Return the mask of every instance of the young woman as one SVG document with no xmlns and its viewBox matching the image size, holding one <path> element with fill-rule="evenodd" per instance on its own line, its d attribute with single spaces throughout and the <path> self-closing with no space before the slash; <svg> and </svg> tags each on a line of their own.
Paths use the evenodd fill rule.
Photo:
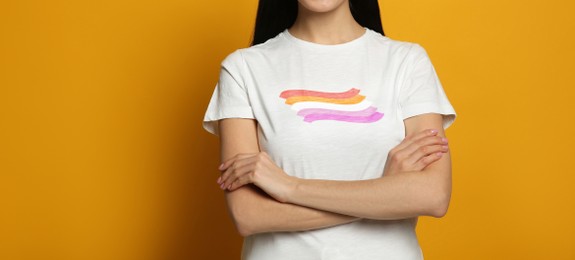
<svg viewBox="0 0 575 260">
<path fill-rule="evenodd" d="M 240 234 L 244 236 L 243 259 L 423 259 L 415 231 L 418 216 L 442 217 L 447 211 L 451 193 L 451 159 L 444 130 L 452 124 L 456 115 L 444 91 L 426 51 L 417 43 L 395 40 L 384 36 L 380 20 L 377 0 L 260 0 L 252 46 L 234 51 L 222 61 L 220 75 L 204 117 L 203 127 L 211 133 L 219 135 L 221 144 L 221 175 L 216 182 L 226 193 L 228 208 Z"/>
</svg>

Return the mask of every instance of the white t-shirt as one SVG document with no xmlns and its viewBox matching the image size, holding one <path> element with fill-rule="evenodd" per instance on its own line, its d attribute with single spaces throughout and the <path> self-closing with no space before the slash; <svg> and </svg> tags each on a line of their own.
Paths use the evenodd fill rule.
<svg viewBox="0 0 575 260">
<path fill-rule="evenodd" d="M 212 134 L 218 134 L 216 120 L 224 118 L 252 118 L 257 120 L 259 146 L 262 151 L 266 151 L 287 174 L 309 179 L 350 180 L 381 178 L 389 150 L 401 142 L 405 136 L 404 119 L 423 113 L 439 113 L 444 115 L 443 127 L 448 128 L 454 121 L 456 114 L 445 93 L 425 49 L 417 43 L 394 40 L 365 27 L 366 31 L 361 37 L 345 43 L 333 45 L 318 44 L 294 37 L 287 29 L 263 43 L 234 51 L 222 61 L 220 75 L 203 120 L 203 127 Z M 347 224 L 309 231 L 254 234 L 245 238 L 242 258 L 252 260 L 317 259 L 424 259 L 415 232 L 417 218 L 390 221 L 362 220 Z"/>
</svg>

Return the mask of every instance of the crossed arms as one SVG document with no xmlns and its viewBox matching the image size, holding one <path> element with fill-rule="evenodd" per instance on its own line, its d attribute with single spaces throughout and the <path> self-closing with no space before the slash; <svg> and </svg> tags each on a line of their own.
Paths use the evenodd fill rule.
<svg viewBox="0 0 575 260">
<path fill-rule="evenodd" d="M 377 219 L 400 219 L 418 216 L 426 216 L 441 217 L 446 214 L 451 194 L 451 162 L 449 150 L 442 152 L 443 156 L 436 158 L 432 157 L 438 147 L 436 143 L 423 142 L 422 132 L 437 128 L 437 137 L 446 137 L 442 124 L 442 114 L 430 113 L 415 116 L 405 119 L 406 135 L 412 139 L 403 141 L 394 152 L 397 156 L 388 157 L 387 172 L 381 178 L 355 181 L 310 180 L 289 177 L 285 174 L 270 174 L 282 170 L 264 171 L 261 165 L 266 165 L 273 168 L 267 155 L 259 150 L 257 140 L 257 123 L 254 119 L 227 118 L 219 121 L 221 153 L 221 159 L 226 165 L 222 172 L 226 181 L 222 186 L 226 191 L 226 198 L 229 211 L 239 233 L 243 236 L 266 232 L 299 231 L 328 227 L 348 223 L 362 218 Z M 424 165 L 423 170 L 413 166 L 423 161 Z M 428 161 L 423 160 L 422 151 Z M 415 152 L 404 152 L 410 149 Z"/>
</svg>

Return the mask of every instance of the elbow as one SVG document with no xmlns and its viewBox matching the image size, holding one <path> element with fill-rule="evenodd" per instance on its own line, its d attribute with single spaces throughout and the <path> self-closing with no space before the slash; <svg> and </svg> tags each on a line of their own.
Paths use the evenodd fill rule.
<svg viewBox="0 0 575 260">
<path fill-rule="evenodd" d="M 447 213 L 449 207 L 450 201 L 450 191 L 446 189 L 443 189 L 432 195 L 434 196 L 429 196 L 430 200 L 430 201 L 427 202 L 428 207 L 426 216 L 427 215 L 437 218 L 441 218 L 445 216 Z"/>
<path fill-rule="evenodd" d="M 258 194 L 254 189 L 248 188 L 250 186 L 246 186 L 234 191 L 226 193 L 226 197 L 228 212 L 238 234 L 245 237 L 258 233 L 264 232 L 264 226 L 261 217 L 261 207 L 258 205 L 261 200 Z"/>
<path fill-rule="evenodd" d="M 421 215 L 429 216 L 437 218 L 441 218 L 447 214 L 447 210 L 449 207 L 449 203 L 451 199 L 451 187 L 450 183 L 443 183 L 439 184 L 433 185 L 431 189 L 427 189 L 427 192 L 422 193 L 423 197 L 421 197 L 422 203 L 423 203 L 422 207 L 423 211 Z"/>
<path fill-rule="evenodd" d="M 435 172 L 436 171 L 428 173 L 433 177 L 433 181 L 428 182 L 424 201 L 427 206 L 426 209 L 426 215 L 437 218 L 441 218 L 446 215 L 449 207 L 451 196 L 452 187 L 450 173 L 448 174 L 442 171 Z"/>
<path fill-rule="evenodd" d="M 436 218 L 441 218 L 446 215 L 449 206 L 449 202 L 442 202 L 440 203 L 436 203 L 436 205 L 430 210 L 430 214 L 429 215 Z"/>
<path fill-rule="evenodd" d="M 250 219 L 246 214 L 246 213 L 236 209 L 230 209 L 230 214 L 236 229 L 236 230 L 240 236 L 245 237 L 249 236 L 255 233 L 253 227 L 250 222 L 249 219 Z"/>
<path fill-rule="evenodd" d="M 244 225 L 237 225 L 236 223 L 236 229 L 240 236 L 241 235 L 242 237 L 246 237 L 251 235 L 254 234 L 249 227 L 248 227 Z"/>
<path fill-rule="evenodd" d="M 243 206 L 239 203 L 233 203 L 228 202 L 228 211 L 236 230 L 241 237 L 246 237 L 252 235 L 256 233 L 255 229 L 254 220 L 253 216 L 250 215 L 250 209 Z"/>
</svg>

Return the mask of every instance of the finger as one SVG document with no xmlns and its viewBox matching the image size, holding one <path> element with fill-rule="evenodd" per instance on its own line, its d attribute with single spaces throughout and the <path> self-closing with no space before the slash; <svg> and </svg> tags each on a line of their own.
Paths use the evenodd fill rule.
<svg viewBox="0 0 575 260">
<path fill-rule="evenodd" d="M 401 143 L 397 146 L 395 147 L 399 150 L 401 150 L 405 148 L 414 142 L 422 138 L 430 136 L 434 136 L 438 134 L 438 130 L 436 129 L 424 129 L 424 130 L 407 135 Z"/>
<path fill-rule="evenodd" d="M 415 164 L 416 171 L 420 171 L 422 170 L 430 164 L 438 160 L 443 157 L 444 153 L 442 152 L 436 152 L 422 158 L 418 161 Z"/>
<path fill-rule="evenodd" d="M 407 159 L 412 157 L 413 153 L 419 149 L 430 149 L 425 146 L 436 145 L 442 145 L 447 143 L 442 141 L 443 140 L 441 136 L 437 136 L 433 135 L 434 136 L 429 136 L 421 138 L 417 140 L 413 140 L 409 145 L 400 150 L 394 151 L 393 157 L 402 162 L 402 164 L 409 166 L 417 160 L 411 159 L 408 163 Z"/>
<path fill-rule="evenodd" d="M 225 189 L 227 188 L 234 182 L 239 178 L 240 178 L 244 175 L 248 174 L 252 171 L 254 170 L 254 165 L 253 161 L 250 163 L 246 163 L 245 165 L 239 166 L 234 166 L 229 168 L 230 173 L 226 173 L 226 177 L 223 180 L 220 186 L 220 188 Z"/>
<path fill-rule="evenodd" d="M 258 153 L 239 153 L 222 163 L 218 169 L 222 171 L 228 168 L 235 160 L 253 156 L 257 154 Z"/>
<path fill-rule="evenodd" d="M 409 165 L 415 164 L 416 162 L 425 157 L 435 153 L 444 153 L 448 151 L 448 146 L 446 145 L 441 144 L 439 145 L 429 145 L 421 146 L 407 157 L 406 162 Z"/>
<path fill-rule="evenodd" d="M 250 171 L 249 173 L 243 175 L 238 178 L 233 182 L 226 188 L 230 191 L 233 191 L 239 188 L 244 185 L 248 184 L 253 183 L 253 176 Z"/>
<path fill-rule="evenodd" d="M 235 160 L 232 165 L 229 166 L 222 174 L 218 182 L 220 184 L 226 180 L 234 171 L 236 169 L 244 167 L 246 165 L 254 163 L 257 159 L 255 155 Z"/>
<path fill-rule="evenodd" d="M 405 148 L 403 150 L 404 153 L 408 154 L 408 156 L 410 156 L 415 152 L 420 149 L 427 149 L 426 146 L 439 145 L 447 145 L 447 139 L 441 136 L 437 135 L 435 136 L 430 136 L 424 137 L 414 141 L 409 145 Z"/>
<path fill-rule="evenodd" d="M 255 154 L 241 154 L 243 155 L 237 157 L 230 161 L 230 164 L 225 166 L 225 170 L 223 170 L 222 174 L 218 179 L 218 183 L 221 184 L 229 175 L 232 171 L 229 169 L 233 168 L 230 166 L 236 167 L 240 167 L 253 161 L 253 160 L 257 154 L 258 153 L 253 153 Z"/>
</svg>

